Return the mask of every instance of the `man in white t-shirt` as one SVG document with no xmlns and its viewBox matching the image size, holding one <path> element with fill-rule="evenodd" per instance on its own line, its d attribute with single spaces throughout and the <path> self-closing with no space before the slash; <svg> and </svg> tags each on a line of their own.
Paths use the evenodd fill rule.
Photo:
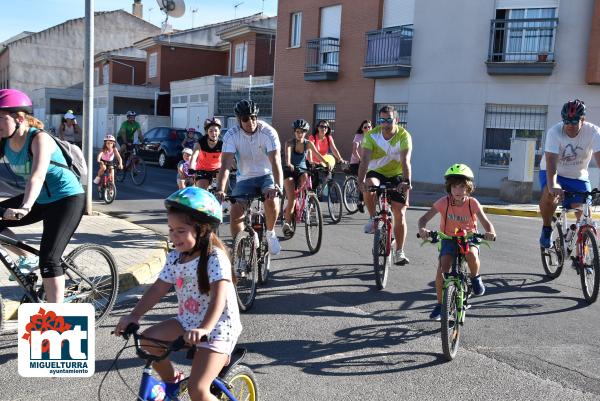
<svg viewBox="0 0 600 401">
<path fill-rule="evenodd" d="M 222 167 L 217 178 L 218 186 L 217 198 L 223 199 L 225 186 L 235 156 L 237 164 L 237 175 L 236 184 L 231 195 L 233 197 L 260 193 L 264 194 L 266 199 L 264 203 L 266 230 L 269 252 L 274 255 L 278 254 L 281 248 L 274 228 L 279 211 L 278 195 L 281 191 L 283 174 L 281 164 L 280 150 L 281 146 L 278 135 L 275 129 L 265 122 L 257 119 L 259 109 L 253 101 L 241 100 L 236 104 L 234 109 L 239 125 L 228 130 L 223 139 L 222 156 Z M 236 201 L 232 206 L 230 212 L 230 227 L 232 238 L 244 229 L 245 204 Z"/>
<path fill-rule="evenodd" d="M 541 162 L 539 175 L 542 194 L 539 206 L 543 221 L 543 226 L 539 244 L 544 248 L 551 248 L 552 219 L 559 201 L 563 198 L 563 207 L 576 207 L 589 200 L 587 196 L 575 195 L 564 195 L 564 191 L 569 192 L 591 192 L 591 186 L 589 181 L 588 166 L 593 154 L 596 164 L 600 166 L 600 127 L 585 121 L 585 104 L 577 99 L 565 103 L 561 112 L 563 121 L 550 128 L 547 133 L 544 150 L 544 156 Z"/>
</svg>

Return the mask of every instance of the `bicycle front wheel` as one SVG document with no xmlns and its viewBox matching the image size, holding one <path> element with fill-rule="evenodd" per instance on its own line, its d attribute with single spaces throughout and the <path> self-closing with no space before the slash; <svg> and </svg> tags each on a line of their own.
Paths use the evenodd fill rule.
<svg viewBox="0 0 600 401">
<path fill-rule="evenodd" d="M 109 182 L 105 188 L 104 189 L 103 197 L 106 204 L 109 204 L 113 202 L 116 197 L 116 187 L 113 182 Z"/>
<path fill-rule="evenodd" d="M 331 181 L 327 184 L 328 186 L 328 192 L 327 201 L 329 214 L 332 222 L 337 224 L 341 221 L 343 204 L 342 203 L 342 192 L 339 184 L 335 181 Z"/>
<path fill-rule="evenodd" d="M 146 178 L 146 168 L 144 160 L 137 156 L 132 156 L 130 169 L 131 177 L 135 185 L 142 185 Z"/>
<path fill-rule="evenodd" d="M 238 400 L 253 401 L 258 401 L 258 388 L 255 376 L 252 370 L 248 367 L 244 365 L 235 365 L 221 379 L 227 386 L 232 395 Z M 230 401 L 229 397 L 214 387 L 214 392 L 213 393 L 221 401 Z"/>
<path fill-rule="evenodd" d="M 441 319 L 441 336 L 443 353 L 447 360 L 451 360 L 456 356 L 459 345 L 460 334 L 459 311 L 458 306 L 459 290 L 454 282 L 451 282 L 444 291 L 442 302 Z"/>
<path fill-rule="evenodd" d="M 236 291 L 239 309 L 244 312 L 249 310 L 252 306 L 256 296 L 257 274 L 257 254 L 254 240 L 248 231 L 240 231 L 235 238 L 233 250 L 233 263 L 234 269 L 237 279 Z"/>
<path fill-rule="evenodd" d="M 94 306 L 97 326 L 104 319 L 111 310 L 117 297 L 119 280 L 116 263 L 111 253 L 105 248 L 99 245 L 85 244 L 76 248 L 67 256 L 63 260 L 63 265 L 65 269 L 65 303 L 90 303 Z"/>
<path fill-rule="evenodd" d="M 343 187 L 343 198 L 342 198 L 345 209 L 347 210 L 348 214 L 355 214 L 358 210 L 359 196 L 360 192 L 358 188 L 358 184 L 356 176 L 348 176 L 345 180 Z"/>
<path fill-rule="evenodd" d="M 584 233 L 583 240 L 583 264 L 580 268 L 580 276 L 582 288 L 585 300 L 590 304 L 595 302 L 597 300 L 600 282 L 600 262 L 598 258 L 598 251 L 597 242 L 593 231 L 588 230 Z"/>
<path fill-rule="evenodd" d="M 307 244 L 310 252 L 313 254 L 317 253 L 320 249 L 322 241 L 323 221 L 319 202 L 317 196 L 312 193 L 307 195 L 305 211 L 305 229 Z"/>
<path fill-rule="evenodd" d="M 553 229 L 551 236 L 551 248 L 541 248 L 542 265 L 547 276 L 551 279 L 559 277 L 563 269 L 565 257 L 565 249 L 563 248 L 564 240 L 564 235 L 560 224 L 554 217 L 552 225 Z"/>
<path fill-rule="evenodd" d="M 388 244 L 388 228 L 386 224 L 378 223 L 378 226 L 374 234 L 373 247 L 373 263 L 377 288 L 381 290 L 385 288 L 387 282 L 389 270 L 391 263 L 391 244 Z"/>
<path fill-rule="evenodd" d="M 271 258 L 268 248 L 268 244 L 265 238 L 262 240 L 261 245 L 260 257 L 258 261 L 258 280 L 260 285 L 266 285 L 268 281 L 270 272 Z"/>
</svg>

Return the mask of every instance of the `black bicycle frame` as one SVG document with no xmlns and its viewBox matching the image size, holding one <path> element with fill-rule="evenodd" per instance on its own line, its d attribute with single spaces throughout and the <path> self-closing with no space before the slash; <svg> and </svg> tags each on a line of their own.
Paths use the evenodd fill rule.
<svg viewBox="0 0 600 401">
<path fill-rule="evenodd" d="M 12 274 L 16 277 L 16 281 L 25 293 L 25 296 L 33 303 L 37 303 L 42 302 L 35 291 L 35 284 L 37 281 L 37 275 L 35 275 L 35 280 L 30 279 L 31 276 L 23 274 L 17 267 L 14 261 L 3 246 L 0 246 L 0 260 Z M 0 234 L 0 244 L 8 244 L 33 254 L 39 257 L 39 251 L 31 246 L 19 240 Z"/>
</svg>

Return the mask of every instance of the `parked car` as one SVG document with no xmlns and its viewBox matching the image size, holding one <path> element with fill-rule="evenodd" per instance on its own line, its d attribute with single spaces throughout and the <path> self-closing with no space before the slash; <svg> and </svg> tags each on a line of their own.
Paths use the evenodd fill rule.
<svg viewBox="0 0 600 401">
<path fill-rule="evenodd" d="M 185 129 L 181 128 L 163 127 L 156 127 L 144 133 L 144 139 L 138 149 L 138 153 L 144 160 L 158 163 L 159 166 L 164 168 L 175 165 L 181 158 L 182 147 L 181 144 L 187 133 Z"/>
</svg>

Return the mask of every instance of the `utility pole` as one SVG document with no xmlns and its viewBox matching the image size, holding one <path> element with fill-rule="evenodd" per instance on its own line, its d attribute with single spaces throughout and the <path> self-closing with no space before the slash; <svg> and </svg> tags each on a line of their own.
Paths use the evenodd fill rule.
<svg viewBox="0 0 600 401">
<path fill-rule="evenodd" d="M 84 185 L 85 189 L 86 203 L 85 214 L 92 215 L 92 198 L 93 156 L 93 116 L 94 82 L 93 78 L 94 42 L 94 0 L 86 0 L 85 5 L 85 36 L 84 59 L 84 83 L 83 116 L 83 151 L 88 169 L 88 174 Z"/>
</svg>

